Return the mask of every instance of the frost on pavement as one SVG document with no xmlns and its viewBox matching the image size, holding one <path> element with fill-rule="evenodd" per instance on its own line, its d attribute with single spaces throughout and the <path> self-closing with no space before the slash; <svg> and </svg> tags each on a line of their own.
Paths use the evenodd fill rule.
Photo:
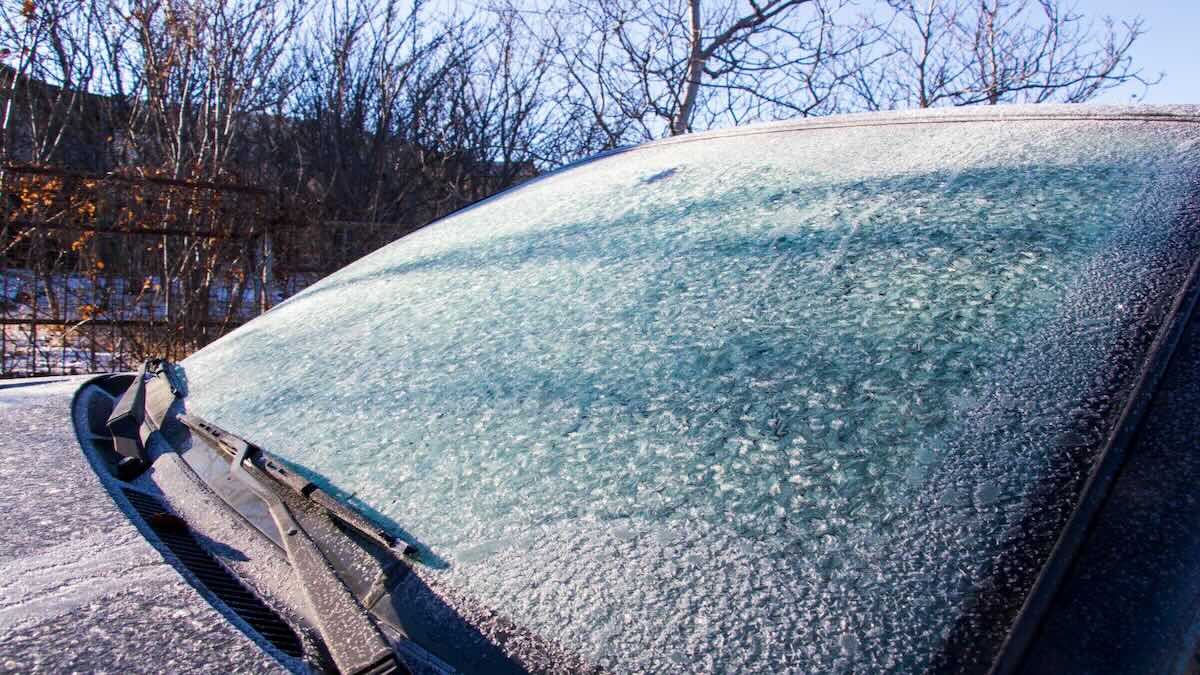
<svg viewBox="0 0 1200 675">
<path fill-rule="evenodd" d="M 921 669 L 963 631 L 984 652 L 998 637 L 986 621 L 969 620 L 984 588 L 1019 601 L 1024 588 L 997 589 L 1002 553 L 1012 546 L 1048 547 L 1120 405 L 1195 251 L 1195 235 L 1177 217 L 1198 162 L 1197 126 L 1182 123 L 1018 120 L 990 122 L 826 128 L 799 126 L 640 148 L 553 175 L 411 235 L 327 279 L 185 361 L 192 410 L 308 468 L 399 526 L 448 565 L 422 574 L 615 671 Z"/>
</svg>

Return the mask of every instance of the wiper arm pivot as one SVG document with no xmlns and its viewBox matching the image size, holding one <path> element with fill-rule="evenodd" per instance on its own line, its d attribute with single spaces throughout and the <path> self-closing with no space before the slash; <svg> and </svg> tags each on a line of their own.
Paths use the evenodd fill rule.
<svg viewBox="0 0 1200 675">
<path fill-rule="evenodd" d="M 140 474 L 148 465 L 143 442 L 143 427 L 146 421 L 146 398 L 147 376 L 156 377 L 161 376 L 166 379 L 172 396 L 177 398 L 182 395 L 182 388 L 171 371 L 170 364 L 164 359 L 154 358 L 145 361 L 135 374 L 134 380 L 115 405 L 106 424 L 113 438 L 114 450 L 123 457 L 118 466 L 118 476 L 123 480 L 130 480 Z"/>
</svg>

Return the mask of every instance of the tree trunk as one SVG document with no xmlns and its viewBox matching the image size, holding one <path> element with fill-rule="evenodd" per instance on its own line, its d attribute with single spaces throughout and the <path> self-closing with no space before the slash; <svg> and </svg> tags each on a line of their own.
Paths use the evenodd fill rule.
<svg viewBox="0 0 1200 675">
<path fill-rule="evenodd" d="M 686 133 L 690 130 L 691 119 L 703 74 L 704 60 L 701 42 L 702 40 L 700 6 L 700 0 L 688 0 L 690 23 L 690 49 L 684 94 L 680 102 L 678 110 L 671 124 L 671 135 L 678 135 Z"/>
</svg>

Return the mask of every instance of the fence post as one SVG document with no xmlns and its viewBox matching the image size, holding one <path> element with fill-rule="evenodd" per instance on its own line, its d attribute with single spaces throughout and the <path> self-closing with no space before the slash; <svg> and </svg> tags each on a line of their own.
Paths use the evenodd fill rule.
<svg viewBox="0 0 1200 675">
<path fill-rule="evenodd" d="M 169 255 L 168 249 L 169 243 L 168 236 L 164 233 L 161 239 L 162 253 L 162 278 L 160 287 L 164 293 L 163 318 L 165 331 L 168 336 L 172 333 L 172 308 L 171 301 L 172 281 L 170 272 Z M 167 352 L 166 356 L 170 359 L 174 356 L 171 352 L 175 340 L 168 339 L 166 344 Z"/>
<path fill-rule="evenodd" d="M 38 326 L 39 296 L 39 277 L 40 265 L 36 255 L 41 249 L 35 245 L 41 241 L 34 239 L 35 243 L 32 270 L 31 314 L 30 331 L 30 364 L 29 377 L 37 376 L 38 341 L 37 330 Z"/>
<path fill-rule="evenodd" d="M 9 275 L 8 270 L 3 258 L 0 258 L 0 278 L 2 278 L 3 288 L 3 296 L 0 296 L 0 319 L 4 320 L 0 326 L 0 376 L 7 375 L 8 371 L 7 357 L 8 347 L 7 335 L 8 329 L 8 324 L 6 320 L 8 318 L 9 288 Z"/>
<path fill-rule="evenodd" d="M 273 258 L 273 248 L 270 229 L 265 227 L 261 235 L 260 248 L 258 277 L 259 295 L 259 313 L 265 313 L 270 307 L 270 282 L 272 278 Z"/>
</svg>

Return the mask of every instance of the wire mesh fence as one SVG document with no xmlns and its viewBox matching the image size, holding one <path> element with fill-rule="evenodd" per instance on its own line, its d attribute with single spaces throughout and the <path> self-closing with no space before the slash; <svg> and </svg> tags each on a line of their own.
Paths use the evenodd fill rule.
<svg viewBox="0 0 1200 675">
<path fill-rule="evenodd" d="M 255 186 L 125 174 L 92 175 L 49 167 L 10 165 L 0 168 L 0 196 L 3 200 L 0 240 L 0 377 L 8 377 L 124 370 L 154 354 L 178 359 L 200 348 L 363 252 L 360 245 L 346 246 L 346 225 L 327 227 L 308 217 L 303 204 L 286 203 L 278 194 Z M 397 229 L 382 226 L 385 239 Z"/>
</svg>

